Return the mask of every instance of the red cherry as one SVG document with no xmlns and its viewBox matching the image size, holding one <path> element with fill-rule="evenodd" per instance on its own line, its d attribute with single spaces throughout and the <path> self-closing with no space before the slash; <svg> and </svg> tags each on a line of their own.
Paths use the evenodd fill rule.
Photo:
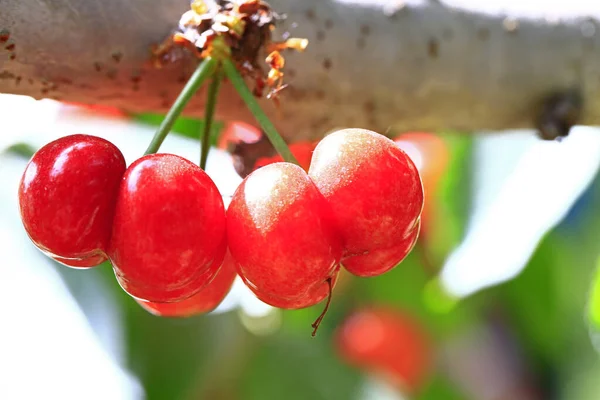
<svg viewBox="0 0 600 400">
<path fill-rule="evenodd" d="M 298 166 L 288 163 L 274 163 L 259 169 L 246 177 L 234 194 L 227 212 L 228 236 L 229 248 L 239 274 L 259 299 L 268 304 L 290 308 L 302 308 L 319 303 L 329 291 L 328 281 L 336 275 L 341 253 L 341 244 L 334 226 L 327 216 L 330 211 L 326 202 L 306 173 Z"/>
<path fill-rule="evenodd" d="M 209 312 L 215 309 L 223 300 L 229 292 L 236 277 L 235 268 L 229 252 L 227 252 L 222 266 L 214 278 L 209 284 L 194 295 L 182 301 L 170 303 L 161 303 L 149 302 L 137 299 L 135 300 L 145 309 L 155 315 L 163 317 L 188 317 Z"/>
<path fill-rule="evenodd" d="M 287 299 L 268 295 L 257 290 L 248 282 L 243 277 L 242 279 L 255 295 L 264 302 L 274 307 L 285 309 L 300 309 L 310 307 L 326 299 L 330 295 L 338 280 L 340 270 L 339 266 L 332 275 L 331 278 L 331 289 L 326 280 L 325 284 L 317 285 L 302 296 L 294 299 Z"/>
<path fill-rule="evenodd" d="M 297 142 L 289 145 L 289 149 L 296 158 L 300 166 L 306 171 L 309 169 L 312 157 L 312 155 L 317 144 L 316 142 Z M 270 157 L 264 157 L 257 160 L 254 168 L 255 170 L 266 165 L 284 161 L 281 155 L 277 154 L 277 155 Z"/>
<path fill-rule="evenodd" d="M 398 244 L 389 248 L 382 248 L 373 250 L 364 255 L 359 255 L 345 258 L 342 263 L 345 269 L 349 272 L 357 276 L 364 277 L 368 277 L 377 276 L 389 271 L 399 264 L 410 252 L 416 243 L 419 235 L 420 227 L 420 221 L 416 228 L 410 233 L 408 237 L 404 239 Z"/>
<path fill-rule="evenodd" d="M 107 259 L 105 253 L 109 243 L 118 188 L 126 166 L 123 155 L 115 145 L 101 138 L 87 135 L 78 134 L 61 138 L 47 144 L 36 153 L 27 165 L 20 183 L 18 194 L 21 218 L 27 233 L 36 246 L 51 257 L 66 265 L 81 268 L 96 266 Z"/>
<path fill-rule="evenodd" d="M 96 266 L 104 262 L 108 259 L 105 253 L 101 253 L 84 259 L 80 259 L 66 258 L 54 256 L 52 258 L 56 261 L 64 265 L 72 267 L 83 268 L 88 268 Z"/>
<path fill-rule="evenodd" d="M 223 261 L 226 249 L 226 225 L 224 205 L 216 185 L 202 169 L 184 158 L 170 154 L 154 154 L 145 156 L 135 161 L 126 171 L 119 190 L 110 246 L 108 253 L 113 265 L 118 280 L 124 290 L 134 297 L 151 302 L 173 302 L 188 298 L 202 289 L 213 279 Z"/>
<path fill-rule="evenodd" d="M 381 375 L 393 384 L 412 393 L 416 392 L 423 384 L 431 368 L 431 345 L 425 331 L 414 318 L 398 310 L 384 307 L 372 307 L 361 309 L 353 313 L 338 327 L 335 337 L 337 350 L 341 358 L 350 364 Z"/>
<path fill-rule="evenodd" d="M 226 124 L 221 133 L 217 147 L 223 150 L 229 150 L 232 145 L 242 142 L 245 143 L 252 143 L 260 140 L 262 133 L 260 129 L 252 125 L 239 121 L 234 121 Z"/>
<path fill-rule="evenodd" d="M 372 131 L 360 129 L 343 129 L 327 136 L 316 146 L 309 171 L 309 175 L 330 204 L 345 245 L 345 257 L 359 256 L 367 255 L 375 250 L 392 248 L 398 246 L 413 234 L 418 222 L 423 205 L 423 189 L 417 169 L 408 156 L 389 139 Z"/>
</svg>

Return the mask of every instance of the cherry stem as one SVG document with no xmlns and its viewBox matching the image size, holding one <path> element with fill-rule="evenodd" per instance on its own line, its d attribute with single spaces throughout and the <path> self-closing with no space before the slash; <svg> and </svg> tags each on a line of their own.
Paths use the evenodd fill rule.
<svg viewBox="0 0 600 400">
<path fill-rule="evenodd" d="M 204 81 L 213 74 L 217 65 L 217 60 L 207 56 L 199 65 L 193 74 L 187 82 L 183 89 L 169 110 L 155 134 L 144 155 L 156 153 L 159 149 L 167 135 L 169 134 L 174 124 L 186 105 L 196 92 Z"/>
<path fill-rule="evenodd" d="M 253 94 L 246 84 L 243 78 L 230 58 L 225 58 L 223 61 L 224 70 L 227 77 L 258 122 L 271 143 L 275 149 L 282 157 L 284 161 L 300 165 L 291 152 L 288 146 L 264 112 Z"/>
<path fill-rule="evenodd" d="M 329 291 L 327 301 L 325 306 L 322 312 L 318 317 L 313 323 L 312 325 L 311 325 L 313 329 L 312 333 L 312 337 L 315 337 L 318 329 L 324 317 L 328 311 L 331 302 L 332 294 L 332 279 L 331 277 L 326 279 L 326 281 L 328 285 L 328 289 Z"/>
<path fill-rule="evenodd" d="M 223 74 L 221 68 L 219 66 L 208 89 L 207 100 L 205 111 L 204 127 L 201 139 L 201 148 L 200 167 L 205 171 L 210 145 L 210 136 L 212 125 L 219 89 Z"/>
</svg>

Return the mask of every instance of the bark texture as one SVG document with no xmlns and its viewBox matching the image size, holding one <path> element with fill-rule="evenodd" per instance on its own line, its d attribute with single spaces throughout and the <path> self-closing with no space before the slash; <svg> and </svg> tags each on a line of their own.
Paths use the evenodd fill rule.
<svg viewBox="0 0 600 400">
<path fill-rule="evenodd" d="M 286 53 L 286 80 L 291 86 L 281 92 L 282 105 L 278 111 L 268 99 L 262 103 L 276 125 L 288 139 L 316 138 L 335 128 L 352 126 L 393 133 L 399 131 L 453 129 L 466 131 L 495 130 L 531 127 L 545 98 L 557 91 L 578 90 L 584 100 L 580 124 L 600 124 L 600 30 L 596 19 L 600 14 L 600 6 L 592 2 L 550 2 L 541 10 L 529 10 L 525 4 L 502 7 L 508 1 L 490 0 L 485 2 L 469 0 L 440 1 L 272 0 L 269 4 L 288 17 L 275 33 L 276 39 L 286 35 L 309 38 L 310 44 L 304 54 Z M 187 0 L 0 0 L 0 61 L 0 92 L 117 106 L 134 111 L 166 111 L 195 66 L 195 60 L 187 58 L 158 71 L 148 64 L 149 47 L 167 36 L 189 4 Z M 229 84 L 224 84 L 217 109 L 218 118 L 254 121 Z M 186 110 L 189 115 L 202 116 L 205 94 L 203 89 Z"/>
</svg>

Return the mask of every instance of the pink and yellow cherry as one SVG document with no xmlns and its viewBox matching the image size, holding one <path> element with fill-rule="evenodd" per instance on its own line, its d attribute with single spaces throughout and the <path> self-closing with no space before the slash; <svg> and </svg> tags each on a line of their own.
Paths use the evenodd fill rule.
<svg viewBox="0 0 600 400">
<path fill-rule="evenodd" d="M 89 268 L 104 262 L 110 238 L 118 188 L 126 167 L 124 157 L 117 147 L 102 138 L 80 134 L 60 138 L 47 144 L 34 154 L 25 170 L 19 186 L 18 195 L 21 218 L 27 233 L 35 245 L 46 254 L 65 265 L 78 268 Z"/>
<path fill-rule="evenodd" d="M 228 245 L 239 275 L 260 300 L 277 307 L 288 308 L 302 308 L 314 305 L 323 300 L 330 292 L 329 287 L 337 274 L 342 250 L 339 237 L 329 216 L 330 211 L 326 201 L 305 172 L 296 165 L 282 162 L 268 165 L 257 170 L 245 178 L 234 194 L 227 212 Z"/>
<path fill-rule="evenodd" d="M 201 168 L 184 158 L 170 154 L 151 154 L 138 159 L 128 168 L 123 177 L 118 196 L 111 241 L 108 253 L 118 280 L 124 290 L 137 299 L 159 303 L 181 301 L 199 292 L 212 280 L 222 264 L 227 247 L 225 211 L 222 198 L 214 182 Z"/>
<path fill-rule="evenodd" d="M 418 391 L 424 383 L 431 369 L 432 359 L 432 346 L 428 336 L 421 324 L 411 316 L 399 310 L 382 306 L 372 306 L 356 310 L 338 327 L 335 336 L 335 343 L 338 353 L 343 360 L 349 364 L 381 376 L 400 389 L 412 394 Z"/>
<path fill-rule="evenodd" d="M 343 266 L 346 259 L 358 256 L 364 257 L 379 251 L 386 251 L 398 247 L 403 248 L 412 241 L 419 224 L 419 220 L 423 206 L 423 190 L 419 173 L 410 158 L 391 140 L 377 133 L 362 129 L 344 129 L 326 136 L 315 149 L 309 171 L 309 176 L 327 200 L 331 208 L 344 245 Z M 375 272 L 362 269 L 361 276 L 372 276 Z"/>
<path fill-rule="evenodd" d="M 192 296 L 184 300 L 170 303 L 161 303 L 149 302 L 135 299 L 145 310 L 157 316 L 166 317 L 189 317 L 210 312 L 216 308 L 223 300 L 229 292 L 237 275 L 230 255 L 227 252 L 223 264 L 214 278 L 208 285 Z"/>
</svg>

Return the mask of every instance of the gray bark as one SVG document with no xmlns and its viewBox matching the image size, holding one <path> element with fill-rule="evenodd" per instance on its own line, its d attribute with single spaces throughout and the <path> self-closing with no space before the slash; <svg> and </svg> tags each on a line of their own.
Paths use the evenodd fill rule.
<svg viewBox="0 0 600 400">
<path fill-rule="evenodd" d="M 503 10 L 501 0 L 406 1 L 272 0 L 269 4 L 289 17 L 274 34 L 276 39 L 288 31 L 295 37 L 307 37 L 311 43 L 304 53 L 286 53 L 286 80 L 291 86 L 281 93 L 282 106 L 278 112 L 269 100 L 261 101 L 276 125 L 288 139 L 318 137 L 337 127 L 362 127 L 384 132 L 451 129 L 466 131 L 530 128 L 542 102 L 553 91 L 576 89 L 583 95 L 584 106 L 580 123 L 600 124 L 600 32 L 596 19 L 600 14 L 600 6 L 591 1 L 549 2 L 539 11 L 526 10 L 527 4 L 514 4 Z M 149 47 L 167 36 L 189 4 L 187 0 L 0 0 L 0 30 L 10 34 L 10 39 L 0 47 L 0 92 L 117 106 L 133 111 L 166 111 L 194 67 L 195 60 L 189 58 L 158 71 L 147 65 Z M 254 121 L 229 84 L 224 84 L 217 110 L 219 119 Z M 190 104 L 185 113 L 199 116 L 203 115 L 203 90 Z M 4 49 L 14 43 L 14 52 Z"/>
</svg>

